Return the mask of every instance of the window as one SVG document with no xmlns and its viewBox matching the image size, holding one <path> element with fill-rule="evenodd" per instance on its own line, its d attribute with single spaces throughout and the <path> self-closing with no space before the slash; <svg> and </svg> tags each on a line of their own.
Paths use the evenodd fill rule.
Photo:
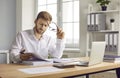
<svg viewBox="0 0 120 78">
<path fill-rule="evenodd" d="M 53 21 L 57 23 L 58 25 L 62 27 L 65 33 L 66 41 L 66 48 L 79 48 L 79 32 L 80 34 L 79 27 L 79 0 L 38 0 L 38 12 L 45 10 L 43 11 L 49 11 L 47 12 L 51 13 L 52 17 L 53 17 Z"/>
<path fill-rule="evenodd" d="M 43 11 L 47 11 L 52 15 L 54 23 L 55 22 L 57 22 L 57 0 L 38 0 L 38 12 Z"/>
</svg>

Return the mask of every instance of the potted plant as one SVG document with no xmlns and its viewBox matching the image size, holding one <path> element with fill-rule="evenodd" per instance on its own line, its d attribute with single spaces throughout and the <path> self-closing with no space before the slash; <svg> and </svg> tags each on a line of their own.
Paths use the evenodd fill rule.
<svg viewBox="0 0 120 78">
<path fill-rule="evenodd" d="M 103 12 L 104 11 L 107 9 L 107 5 L 112 1 L 108 0 L 97 0 L 96 3 L 99 3 Z"/>
</svg>

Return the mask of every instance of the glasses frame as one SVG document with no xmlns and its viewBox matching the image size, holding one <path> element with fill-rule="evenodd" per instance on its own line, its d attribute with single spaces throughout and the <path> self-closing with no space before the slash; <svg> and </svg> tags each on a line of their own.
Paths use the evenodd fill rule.
<svg viewBox="0 0 120 78">
<path fill-rule="evenodd" d="M 55 31 L 55 33 L 58 29 L 58 25 L 54 22 L 50 22 L 53 24 L 55 24 L 56 28 L 55 30 L 53 27 L 49 26 L 49 28 L 52 28 L 51 31 Z"/>
</svg>

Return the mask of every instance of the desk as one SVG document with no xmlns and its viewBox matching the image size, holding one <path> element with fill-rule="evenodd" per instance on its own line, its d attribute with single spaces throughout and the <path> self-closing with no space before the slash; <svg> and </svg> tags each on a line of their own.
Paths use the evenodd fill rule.
<svg viewBox="0 0 120 78">
<path fill-rule="evenodd" d="M 37 66 L 18 65 L 16 64 L 0 64 L 0 78 L 2 77 L 3 78 L 55 78 L 68 77 L 75 76 L 80 75 L 78 76 L 85 75 L 86 75 L 99 72 L 103 71 L 116 70 L 117 76 L 119 78 L 120 78 L 120 71 L 119 73 L 120 69 L 120 63 L 111 63 L 103 62 L 103 63 L 96 65 L 88 67 L 75 66 L 74 68 L 65 68 L 65 70 L 57 72 L 44 73 L 36 74 L 28 74 L 18 71 L 18 69 L 25 68 L 32 68 Z"/>
</svg>

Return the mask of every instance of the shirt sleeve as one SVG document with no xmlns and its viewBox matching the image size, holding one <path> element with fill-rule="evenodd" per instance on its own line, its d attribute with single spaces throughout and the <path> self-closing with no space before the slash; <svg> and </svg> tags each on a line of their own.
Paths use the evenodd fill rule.
<svg viewBox="0 0 120 78">
<path fill-rule="evenodd" d="M 18 33 L 15 40 L 12 45 L 11 49 L 10 50 L 10 60 L 14 63 L 19 63 L 21 60 L 19 55 L 22 48 L 21 44 L 22 40 L 22 38 L 21 33 Z"/>
<path fill-rule="evenodd" d="M 61 58 L 63 54 L 63 51 L 65 47 L 65 43 L 64 39 L 56 39 L 56 41 L 53 39 L 51 39 L 51 42 L 49 50 L 50 56 L 52 56 L 54 58 Z"/>
</svg>

